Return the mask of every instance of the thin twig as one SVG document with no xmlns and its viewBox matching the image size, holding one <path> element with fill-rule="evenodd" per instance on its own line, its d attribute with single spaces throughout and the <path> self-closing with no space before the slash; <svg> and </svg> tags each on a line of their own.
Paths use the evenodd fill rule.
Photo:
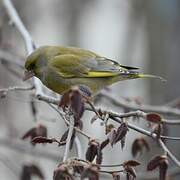
<svg viewBox="0 0 180 180">
<path fill-rule="evenodd" d="M 124 170 L 119 170 L 111 171 L 99 170 L 100 173 L 106 173 L 110 174 L 117 173 L 124 172 Z"/>
<path fill-rule="evenodd" d="M 26 87 L 19 87 L 21 86 L 17 87 L 19 86 L 13 86 L 15 87 L 10 87 L 2 89 L 0 89 L 0 94 L 3 93 L 5 95 L 7 95 L 8 92 L 13 91 L 27 91 L 35 89 L 34 88 L 34 86 Z"/>
<path fill-rule="evenodd" d="M 69 129 L 67 138 L 66 143 L 64 155 L 63 160 L 64 163 L 68 158 L 70 148 L 71 140 L 73 134 L 74 128 L 74 120 L 71 116 L 69 119 L 70 119 Z"/>
<path fill-rule="evenodd" d="M 165 152 L 166 154 L 167 152 L 167 154 L 172 161 L 179 167 L 180 167 L 180 162 L 173 154 L 167 147 L 161 139 L 158 139 L 159 144 L 161 147 Z"/>
<path fill-rule="evenodd" d="M 83 158 L 83 154 L 82 149 L 81 141 L 80 141 L 78 136 L 76 136 L 75 139 L 75 143 L 77 151 L 78 158 L 81 158 L 79 159 Z"/>
<path fill-rule="evenodd" d="M 116 99 L 112 94 L 108 93 L 108 94 L 103 92 L 97 95 L 100 97 L 103 97 L 109 100 L 110 102 L 116 106 L 123 108 L 126 108 L 130 110 L 139 110 L 147 112 L 154 112 L 162 114 L 167 115 L 177 116 L 180 117 L 180 110 L 176 108 L 173 108 L 168 106 L 160 105 L 162 106 L 148 105 L 142 104 L 140 105 L 129 102 L 128 103 L 125 99 L 121 98 Z"/>
<path fill-rule="evenodd" d="M 3 0 L 4 7 L 6 8 L 8 14 L 11 21 L 16 27 L 22 36 L 24 40 L 26 46 L 27 54 L 29 54 L 33 52 L 35 45 L 28 31 L 24 25 L 18 14 L 11 1 L 12 0 Z M 34 77 L 33 76 L 33 81 L 35 89 L 35 94 L 37 98 L 44 95 L 43 90 L 42 84 L 38 78 Z"/>
<path fill-rule="evenodd" d="M 53 151 L 43 147 L 40 147 L 32 148 L 32 145 L 21 140 L 15 139 L 11 139 L 3 137 L 0 137 L 0 146 L 2 146 L 6 148 L 8 148 L 12 150 L 20 153 L 27 154 L 33 156 L 39 157 L 40 158 L 44 158 L 50 160 L 57 161 L 58 157 L 59 159 L 58 151 Z M 61 158 L 62 160 L 62 157 Z"/>
<path fill-rule="evenodd" d="M 65 118 L 65 113 L 61 111 L 51 104 L 49 103 L 47 104 L 51 107 L 58 113 L 68 126 L 70 125 L 70 122 L 66 120 L 68 119 Z M 84 136 L 85 137 L 89 140 L 90 139 L 94 139 L 92 137 L 83 131 L 76 127 L 73 128 L 77 131 L 75 132 L 77 132 Z"/>
<path fill-rule="evenodd" d="M 26 48 L 28 54 L 32 53 L 34 49 L 34 44 L 30 35 L 23 23 L 18 14 L 11 1 L 12 0 L 3 0 L 4 7 L 5 7 L 11 21 L 15 26 L 17 28 L 24 40 Z M 41 83 L 39 79 L 35 77 L 33 77 L 33 80 L 36 91 L 36 96 L 42 95 L 43 93 L 42 87 Z"/>
</svg>

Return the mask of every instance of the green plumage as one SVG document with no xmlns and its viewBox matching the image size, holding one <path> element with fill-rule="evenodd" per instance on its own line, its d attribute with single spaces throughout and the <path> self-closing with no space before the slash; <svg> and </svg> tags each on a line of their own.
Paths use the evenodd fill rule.
<svg viewBox="0 0 180 180">
<path fill-rule="evenodd" d="M 33 72 L 35 76 L 39 78 L 42 82 L 45 85 L 52 90 L 60 94 L 62 94 L 73 86 L 78 85 L 83 85 L 89 87 L 92 92 L 95 93 L 101 89 L 118 81 L 129 79 L 141 78 L 146 77 L 157 77 L 157 76 L 141 74 L 137 72 L 137 68 L 133 67 L 123 66 L 114 61 L 98 55 L 90 51 L 78 48 L 72 47 L 47 46 L 46 46 L 44 46 L 37 49 L 31 54 L 27 58 L 25 65 L 25 68 L 29 71 Z"/>
</svg>

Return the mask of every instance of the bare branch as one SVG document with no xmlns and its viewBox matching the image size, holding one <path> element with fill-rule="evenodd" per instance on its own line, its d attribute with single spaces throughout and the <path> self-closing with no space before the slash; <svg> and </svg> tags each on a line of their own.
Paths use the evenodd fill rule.
<svg viewBox="0 0 180 180">
<path fill-rule="evenodd" d="M 29 33 L 22 22 L 18 14 L 11 1 L 12 0 L 3 0 L 4 7 L 5 7 L 10 19 L 15 26 L 18 30 L 22 36 L 25 42 L 26 48 L 28 54 L 32 53 L 34 49 L 34 44 L 31 37 Z M 38 78 L 34 77 L 33 76 L 33 80 L 36 91 L 36 96 L 38 96 L 42 94 L 43 94 L 42 86 L 40 80 Z"/>
<path fill-rule="evenodd" d="M 164 151 L 175 164 L 179 167 L 180 167 L 180 162 L 173 154 L 167 147 L 161 139 L 158 139 L 158 142 L 161 147 Z"/>
<path fill-rule="evenodd" d="M 167 115 L 177 116 L 180 117 L 180 110 L 175 108 L 172 108 L 168 106 L 166 106 L 160 105 L 162 106 L 146 105 L 144 104 L 140 105 L 129 102 L 128 102 L 122 98 L 119 98 L 117 101 L 117 98 L 116 98 L 112 95 L 108 93 L 109 94 L 102 92 L 104 93 L 101 93 L 97 96 L 103 97 L 107 99 L 113 104 L 116 106 L 129 109 L 130 110 L 139 110 L 147 112 L 154 112 L 162 114 Z"/>
<path fill-rule="evenodd" d="M 64 155 L 63 160 L 64 163 L 68 158 L 70 148 L 71 138 L 73 133 L 74 127 L 74 120 L 71 116 L 69 119 L 70 119 L 69 129 L 67 138 L 66 143 Z"/>
<path fill-rule="evenodd" d="M 59 157 L 58 153 L 60 152 L 55 151 L 51 151 L 41 147 L 32 148 L 32 147 L 29 143 L 27 144 L 23 141 L 17 140 L 19 139 L 15 139 L 3 138 L 1 136 L 0 141 L 0 146 L 3 146 L 8 148 L 12 150 L 14 150 L 20 153 L 25 153 L 30 155 L 39 157 L 49 159 L 54 161 L 58 161 L 57 160 Z M 61 158 L 62 160 L 62 157 Z"/>
</svg>

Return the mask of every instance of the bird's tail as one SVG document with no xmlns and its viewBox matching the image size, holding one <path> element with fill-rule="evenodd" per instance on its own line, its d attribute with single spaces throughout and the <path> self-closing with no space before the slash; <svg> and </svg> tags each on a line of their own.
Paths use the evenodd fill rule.
<svg viewBox="0 0 180 180">
<path fill-rule="evenodd" d="M 111 83 L 115 83 L 115 82 L 127 80 L 131 79 L 146 78 L 152 78 L 159 79 L 164 82 L 166 81 L 165 79 L 159 76 L 149 74 L 145 74 L 137 72 L 130 72 L 126 73 L 122 73 L 118 75 L 113 77 L 113 79 Z"/>
<path fill-rule="evenodd" d="M 137 78 L 152 78 L 159 79 L 164 82 L 166 82 L 166 79 L 163 78 L 159 76 L 148 74 L 139 73 L 138 75 L 137 73 Z"/>
</svg>

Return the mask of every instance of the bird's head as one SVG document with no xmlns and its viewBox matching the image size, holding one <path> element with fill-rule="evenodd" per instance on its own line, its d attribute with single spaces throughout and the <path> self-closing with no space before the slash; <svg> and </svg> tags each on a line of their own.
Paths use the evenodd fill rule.
<svg viewBox="0 0 180 180">
<path fill-rule="evenodd" d="M 40 75 L 40 73 L 43 68 L 43 67 L 47 65 L 47 61 L 46 59 L 48 58 L 45 58 L 46 54 L 46 47 L 41 47 L 37 49 L 28 56 L 25 63 L 25 74 L 23 79 L 24 81 L 34 76 L 39 77 Z"/>
</svg>

